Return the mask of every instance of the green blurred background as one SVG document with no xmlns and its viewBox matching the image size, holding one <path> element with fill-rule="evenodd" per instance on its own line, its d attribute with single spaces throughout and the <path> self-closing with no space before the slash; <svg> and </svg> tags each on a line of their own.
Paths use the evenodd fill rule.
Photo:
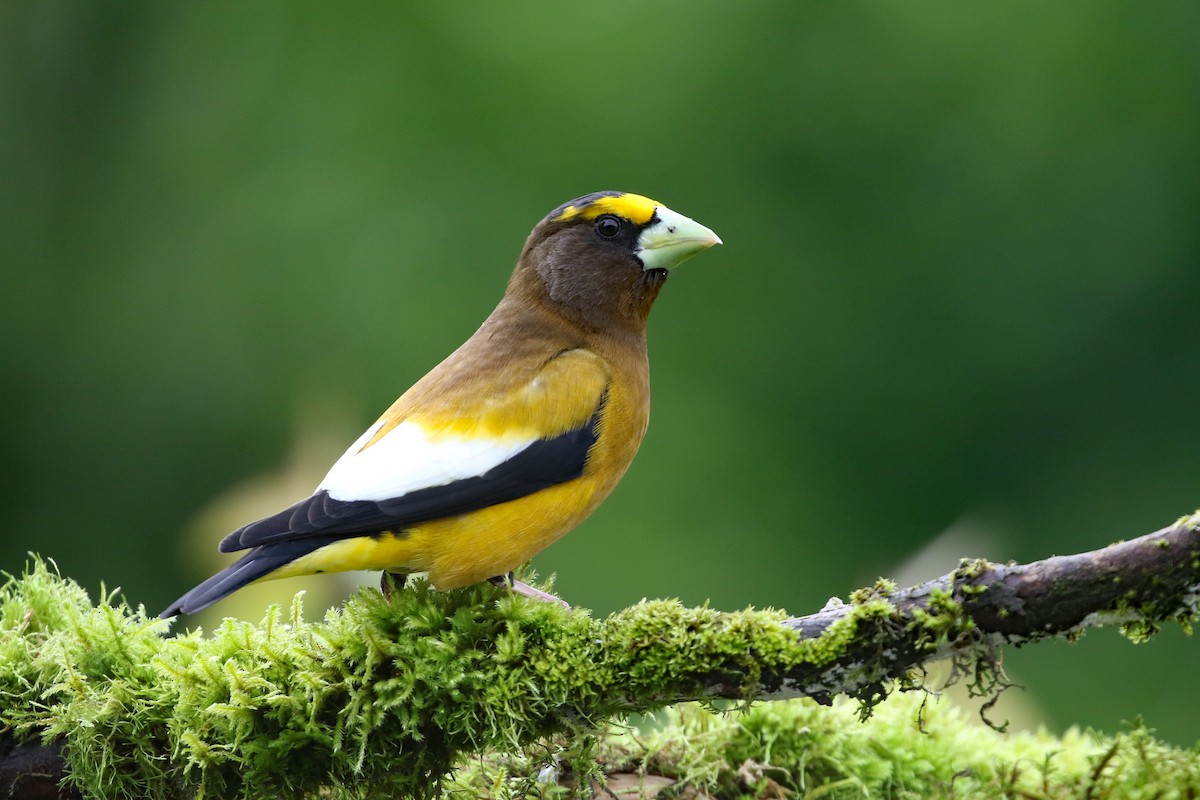
<svg viewBox="0 0 1200 800">
<path fill-rule="evenodd" d="M 1200 4 L 1036 1 L 985 4 L 900 2 L 333 5 L 269 3 L 8 3 L 0 11 L 0 333 L 2 339 L 0 569 L 17 572 L 35 550 L 96 592 L 102 583 L 154 612 L 220 565 L 214 544 L 230 528 L 299 498 L 391 400 L 468 336 L 496 303 L 526 233 L 554 205 L 586 192 L 613 187 L 648 194 L 714 228 L 727 242 L 674 274 L 651 319 L 655 406 L 650 433 L 626 481 L 595 517 L 534 561 L 571 602 L 605 613 L 649 596 L 729 607 L 775 605 L 803 614 L 883 573 L 911 583 L 950 570 L 961 555 L 1023 560 L 1091 548 L 1149 531 L 1200 505 L 1200 325 Z M 1164 737 L 1187 744 L 1200 737 L 1193 680 L 1199 645 L 1175 630 L 1137 648 L 1110 630 L 1010 653 L 1007 667 L 1020 684 L 1021 724 L 1091 724 L 1113 730 L 1139 714 Z M 350 589 L 331 576 L 244 591 L 213 611 L 250 617 L 304 587 L 314 617 Z"/>
</svg>

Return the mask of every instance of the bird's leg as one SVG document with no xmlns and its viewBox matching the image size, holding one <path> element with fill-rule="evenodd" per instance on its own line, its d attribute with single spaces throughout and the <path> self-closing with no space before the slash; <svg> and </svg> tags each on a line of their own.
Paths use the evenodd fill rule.
<svg viewBox="0 0 1200 800">
<path fill-rule="evenodd" d="M 391 599 L 392 593 L 394 591 L 402 590 L 406 583 L 407 575 L 404 573 L 394 573 L 385 570 L 381 575 L 380 586 L 380 590 L 385 599 Z"/>
<path fill-rule="evenodd" d="M 523 582 L 515 580 L 511 571 L 507 573 L 488 579 L 491 583 L 508 589 L 524 596 L 543 601 L 559 603 L 566 608 L 570 608 L 569 604 L 555 595 L 542 591 Z"/>
</svg>

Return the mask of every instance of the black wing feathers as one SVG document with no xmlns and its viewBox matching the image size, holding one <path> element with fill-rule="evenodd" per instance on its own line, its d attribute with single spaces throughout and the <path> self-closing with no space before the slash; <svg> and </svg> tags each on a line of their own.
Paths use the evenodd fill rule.
<svg viewBox="0 0 1200 800">
<path fill-rule="evenodd" d="M 160 614 L 162 618 L 173 617 L 180 613 L 191 614 L 204 609 L 236 590 L 304 555 L 343 538 L 339 535 L 321 536 L 279 543 L 269 547 L 258 547 L 251 550 L 235 563 L 212 576 L 185 594 Z"/>
<path fill-rule="evenodd" d="M 228 535 L 220 544 L 219 550 L 228 552 L 301 538 L 337 534 L 335 538 L 398 529 L 420 522 L 465 513 L 525 496 L 545 488 L 577 478 L 582 474 L 590 450 L 597 438 L 599 421 L 606 398 L 602 398 L 595 412 L 585 426 L 550 439 L 539 440 L 481 475 L 414 491 L 393 499 L 378 501 L 338 501 L 323 490 L 279 513 L 248 525 Z"/>
</svg>

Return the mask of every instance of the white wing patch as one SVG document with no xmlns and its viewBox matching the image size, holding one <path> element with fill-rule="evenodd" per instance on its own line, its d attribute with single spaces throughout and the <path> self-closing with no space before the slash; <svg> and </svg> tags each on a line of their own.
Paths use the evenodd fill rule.
<svg viewBox="0 0 1200 800">
<path fill-rule="evenodd" d="M 384 423 L 381 419 L 369 428 L 334 465 L 317 489 L 327 491 L 330 497 L 341 501 L 394 499 L 415 491 L 481 475 L 523 450 L 535 441 L 536 437 L 496 439 L 439 435 L 432 439 L 422 426 L 412 421 L 403 421 L 366 450 L 362 449 Z"/>
</svg>

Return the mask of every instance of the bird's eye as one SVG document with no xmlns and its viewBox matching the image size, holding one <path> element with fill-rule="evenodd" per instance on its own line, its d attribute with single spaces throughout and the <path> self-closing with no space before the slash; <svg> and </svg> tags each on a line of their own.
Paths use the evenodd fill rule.
<svg viewBox="0 0 1200 800">
<path fill-rule="evenodd" d="M 595 229 L 598 235 L 606 239 L 611 239 L 616 237 L 621 231 L 621 222 L 618 217 L 611 215 L 605 215 L 596 220 Z"/>
</svg>

